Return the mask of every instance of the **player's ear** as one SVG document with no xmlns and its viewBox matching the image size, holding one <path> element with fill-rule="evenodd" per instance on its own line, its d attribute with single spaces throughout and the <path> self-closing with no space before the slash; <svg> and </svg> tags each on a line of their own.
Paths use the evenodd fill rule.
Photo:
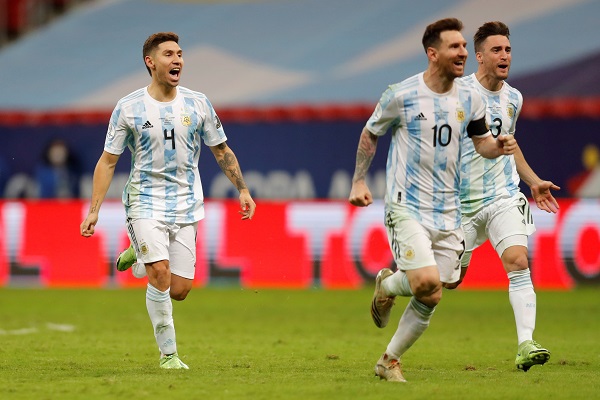
<svg viewBox="0 0 600 400">
<path fill-rule="evenodd" d="M 436 48 L 432 47 L 428 47 L 427 50 L 427 56 L 430 61 L 437 61 L 437 57 L 438 53 Z"/>
<path fill-rule="evenodd" d="M 476 52 L 475 55 L 476 59 L 478 63 L 478 64 L 482 64 L 483 62 L 483 56 L 482 52 Z"/>
<path fill-rule="evenodd" d="M 153 70 L 155 66 L 154 65 L 154 61 L 152 57 L 148 55 L 144 57 L 144 61 L 147 67 L 151 70 Z"/>
</svg>

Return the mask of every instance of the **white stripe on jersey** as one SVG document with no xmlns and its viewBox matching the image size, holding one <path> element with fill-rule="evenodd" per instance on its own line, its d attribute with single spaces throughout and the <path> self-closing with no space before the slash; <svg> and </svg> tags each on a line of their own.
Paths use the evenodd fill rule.
<svg viewBox="0 0 600 400">
<path fill-rule="evenodd" d="M 494 159 L 488 159 L 484 158 L 476 152 L 471 139 L 464 137 L 463 152 L 461 163 L 461 189 L 460 196 L 463 213 L 472 213 L 500 198 L 510 198 L 519 191 L 519 184 L 520 180 L 517 171 L 514 156 L 500 156 Z M 474 74 L 460 79 L 478 90 L 486 104 L 486 121 L 494 137 L 515 133 L 517 119 L 522 107 L 523 99 L 520 92 L 505 82 L 500 90 L 496 92 L 489 91 L 480 84 Z"/>
<path fill-rule="evenodd" d="M 125 187 L 122 200 L 125 206 L 127 218 L 145 218 L 174 223 L 191 223 L 204 218 L 204 201 L 198 166 L 202 140 L 207 146 L 214 146 L 227 140 L 226 136 L 219 120 L 211 104 L 204 94 L 178 86 L 176 98 L 169 102 L 157 102 L 148 93 L 147 88 L 140 89 L 124 97 L 117 103 L 110 120 L 104 150 L 113 154 L 121 154 L 128 146 L 132 153 L 132 164 L 129 179 Z"/>
<path fill-rule="evenodd" d="M 434 93 L 425 85 L 422 72 L 388 88 L 383 94 L 372 115 L 365 126 L 373 135 L 382 136 L 391 128 L 393 136 L 389 150 L 386 168 L 386 204 L 397 203 L 404 207 L 410 216 L 430 228 L 440 230 L 456 230 L 461 224 L 459 193 L 459 161 L 463 136 L 467 136 L 466 128 L 471 121 L 482 119 L 485 114 L 485 108 L 480 96 L 474 88 L 455 80 L 452 90 L 444 94 Z"/>
</svg>

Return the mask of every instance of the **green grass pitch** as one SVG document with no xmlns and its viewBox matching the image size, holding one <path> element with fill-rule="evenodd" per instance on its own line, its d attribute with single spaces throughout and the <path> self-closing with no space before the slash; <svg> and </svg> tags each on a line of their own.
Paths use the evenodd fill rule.
<svg viewBox="0 0 600 400">
<path fill-rule="evenodd" d="M 180 357 L 191 367 L 188 371 L 166 371 L 158 368 L 158 353 L 145 307 L 145 292 L 139 289 L 75 290 L 57 290 L 0 288 L 0 397 L 4 399 L 149 399 L 174 398 L 197 399 L 515 399 L 595 399 L 600 391 L 600 296 L 598 287 L 583 288 L 568 292 L 539 291 L 535 338 L 552 352 L 551 360 L 545 365 L 534 367 L 526 373 L 515 369 L 514 362 L 517 345 L 512 311 L 505 291 L 446 291 L 427 331 L 403 358 L 406 384 L 388 383 L 374 377 L 373 366 L 390 339 L 407 299 L 397 298 L 390 325 L 384 329 L 377 329 L 370 319 L 369 310 L 372 288 L 353 291 L 308 290 L 304 291 L 257 290 L 224 287 L 193 290 L 186 301 L 173 303 Z"/>
</svg>

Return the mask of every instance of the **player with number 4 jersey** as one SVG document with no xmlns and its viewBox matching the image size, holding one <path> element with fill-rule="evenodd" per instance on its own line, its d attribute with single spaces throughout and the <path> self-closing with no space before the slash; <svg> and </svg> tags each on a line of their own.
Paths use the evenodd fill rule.
<svg viewBox="0 0 600 400">
<path fill-rule="evenodd" d="M 137 278 L 147 277 L 146 306 L 160 354 L 159 367 L 165 369 L 189 369 L 179 357 L 174 326 L 172 300 L 183 301 L 192 288 L 195 272 L 198 222 L 204 217 L 204 201 L 198 165 L 202 142 L 208 146 L 224 174 L 238 190 L 241 220 L 250 220 L 255 212 L 256 205 L 243 178 L 237 158 L 229 146 L 220 121 L 207 98 L 203 94 L 178 86 L 184 65 L 183 51 L 179 45 L 179 36 L 172 32 L 158 32 L 148 37 L 142 48 L 144 64 L 151 78 L 149 85 L 131 93 L 120 100 L 112 113 L 106 136 L 104 150 L 95 168 L 89 212 L 80 226 L 80 234 L 86 238 L 94 235 L 100 209 L 112 180 L 116 165 L 125 148 L 129 148 L 132 154 L 130 175 L 123 194 L 127 231 L 131 245 L 119 257 L 116 264 L 118 271 L 130 269 Z"/>
</svg>

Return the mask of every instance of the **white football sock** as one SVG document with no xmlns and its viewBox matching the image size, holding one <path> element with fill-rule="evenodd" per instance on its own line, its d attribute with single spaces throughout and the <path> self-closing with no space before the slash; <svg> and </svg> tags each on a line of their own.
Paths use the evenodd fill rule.
<svg viewBox="0 0 600 400">
<path fill-rule="evenodd" d="M 435 308 L 431 308 L 420 302 L 414 297 L 412 297 L 405 310 L 399 322 L 398 327 L 387 348 L 386 353 L 393 358 L 399 359 L 417 340 L 427 328 Z"/>
<path fill-rule="evenodd" d="M 518 341 L 519 344 L 526 340 L 532 340 L 533 332 L 535 328 L 536 316 L 536 294 L 532 283 L 529 269 L 518 271 L 514 271 L 507 274 L 509 281 L 509 299 L 512 306 L 515 318 Z"/>
<path fill-rule="evenodd" d="M 407 297 L 413 295 L 408 279 L 404 271 L 398 270 L 392 275 L 382 281 L 381 285 L 384 291 L 388 294 L 394 296 L 403 296 Z"/>
<path fill-rule="evenodd" d="M 171 355 L 177 351 L 176 342 L 175 331 L 172 314 L 172 302 L 169 293 L 169 288 L 164 293 L 148 283 L 146 295 L 146 302 L 148 313 L 152 323 L 157 344 L 162 354 Z"/>
</svg>

